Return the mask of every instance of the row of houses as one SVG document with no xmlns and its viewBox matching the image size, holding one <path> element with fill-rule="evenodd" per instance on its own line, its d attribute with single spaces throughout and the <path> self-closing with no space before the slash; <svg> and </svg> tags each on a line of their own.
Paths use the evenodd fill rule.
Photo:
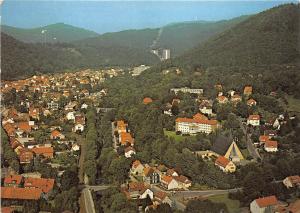
<svg viewBox="0 0 300 213">
<path fill-rule="evenodd" d="M 25 178 L 21 175 L 9 175 L 4 178 L 4 185 L 1 189 L 1 198 L 3 199 L 18 200 L 37 200 L 41 198 L 42 197 L 46 199 L 52 191 L 54 187 L 54 184 L 55 180 L 53 179 L 38 178 L 32 177 L 27 177 Z"/>
<path fill-rule="evenodd" d="M 132 166 L 130 170 L 130 176 L 131 176 L 135 179 L 140 179 L 145 183 L 150 185 L 155 184 L 155 185 L 159 185 L 163 188 L 169 190 L 188 190 L 189 187 L 191 187 L 192 183 L 186 176 L 180 174 L 174 169 L 170 169 L 163 165 L 155 166 L 151 166 L 147 164 L 143 164 L 138 160 L 137 160 L 132 163 Z"/>
</svg>

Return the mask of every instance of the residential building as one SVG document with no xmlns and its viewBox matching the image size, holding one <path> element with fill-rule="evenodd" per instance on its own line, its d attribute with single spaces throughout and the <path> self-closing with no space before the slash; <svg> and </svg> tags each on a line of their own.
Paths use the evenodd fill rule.
<svg viewBox="0 0 300 213">
<path fill-rule="evenodd" d="M 278 150 L 278 142 L 273 140 L 267 140 L 264 144 L 264 150 L 267 152 L 277 152 Z"/>
<path fill-rule="evenodd" d="M 161 185 L 168 190 L 177 189 L 179 186 L 178 182 L 171 176 L 163 175 L 161 178 Z"/>
<path fill-rule="evenodd" d="M 132 166 L 130 172 L 131 174 L 141 176 L 143 173 L 144 168 L 145 168 L 143 164 L 138 160 L 135 160 L 132 164 Z"/>
<path fill-rule="evenodd" d="M 130 147 L 125 148 L 124 153 L 125 157 L 128 158 L 133 157 L 131 156 L 136 154 L 136 153 L 135 149 L 133 147 L 129 146 Z"/>
<path fill-rule="evenodd" d="M 223 156 L 220 156 L 216 159 L 215 164 L 215 165 L 219 167 L 222 171 L 228 173 L 232 173 L 236 171 L 236 167 L 234 163 Z"/>
<path fill-rule="evenodd" d="M 248 101 L 247 99 L 247 105 L 250 106 L 256 106 L 257 102 L 253 99 L 249 99 Z"/>
<path fill-rule="evenodd" d="M 120 189 L 124 192 L 128 199 L 144 199 L 148 197 L 149 196 L 151 200 L 153 199 L 154 195 L 153 191 L 151 190 L 149 186 L 142 182 L 131 182 L 125 187 L 127 188 Z"/>
<path fill-rule="evenodd" d="M 294 175 L 296 176 L 292 176 L 286 177 L 283 181 L 283 183 L 287 188 L 300 187 L 300 176 L 298 175 Z"/>
<path fill-rule="evenodd" d="M 223 95 L 219 96 L 216 98 L 218 103 L 223 104 L 228 103 L 228 98 L 225 96 L 221 96 Z"/>
<path fill-rule="evenodd" d="M 179 190 L 180 189 L 184 189 L 187 190 L 190 186 L 191 188 L 192 183 L 186 176 L 180 175 L 178 176 L 174 176 L 173 178 L 177 181 L 178 185 Z"/>
<path fill-rule="evenodd" d="M 134 140 L 131 135 L 130 133 L 126 132 L 121 132 L 119 135 L 119 140 L 120 144 L 124 146 L 127 145 L 133 146 L 134 144 Z"/>
<path fill-rule="evenodd" d="M 50 137 L 50 139 L 55 140 L 61 140 L 65 139 L 65 135 L 64 135 L 59 131 L 55 129 L 55 130 L 52 131 Z"/>
<path fill-rule="evenodd" d="M 24 184 L 24 188 L 37 188 L 42 190 L 42 192 L 46 194 L 53 190 L 55 180 L 53 179 L 38 178 L 34 178 L 28 177 L 30 178 L 25 178 Z"/>
<path fill-rule="evenodd" d="M 247 120 L 247 125 L 258 126 L 260 125 L 260 116 L 258 115 L 249 115 L 248 119 Z"/>
<path fill-rule="evenodd" d="M 5 187 L 1 187 L 1 199 L 20 200 L 39 200 L 42 194 L 42 190 L 38 188 L 23 188 Z"/>
<path fill-rule="evenodd" d="M 32 151 L 37 155 L 44 156 L 46 158 L 53 158 L 54 152 L 54 151 L 53 147 L 39 146 L 41 147 L 36 147 L 32 148 Z"/>
<path fill-rule="evenodd" d="M 275 208 L 278 203 L 276 196 L 267 196 L 269 197 L 264 197 L 256 199 L 250 203 L 250 209 L 251 213 L 273 213 Z"/>
<path fill-rule="evenodd" d="M 147 105 L 148 104 L 152 103 L 153 102 L 152 98 L 148 97 L 145 97 L 143 100 L 143 104 Z"/>
<path fill-rule="evenodd" d="M 21 185 L 23 178 L 21 175 L 8 175 L 10 176 L 6 176 L 4 179 L 4 186 L 11 187 L 19 187 Z"/>
<path fill-rule="evenodd" d="M 145 169 L 144 167 L 143 176 L 143 181 L 148 184 L 156 184 L 160 182 L 160 176 L 158 172 L 154 168 L 150 167 L 146 167 Z"/>
<path fill-rule="evenodd" d="M 244 95 L 249 96 L 251 95 L 253 90 L 252 86 L 245 86 L 244 89 Z"/>
</svg>

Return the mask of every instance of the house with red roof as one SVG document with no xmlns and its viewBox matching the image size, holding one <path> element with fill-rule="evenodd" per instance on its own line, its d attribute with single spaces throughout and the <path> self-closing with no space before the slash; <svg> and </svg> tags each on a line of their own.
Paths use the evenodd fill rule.
<svg viewBox="0 0 300 213">
<path fill-rule="evenodd" d="M 143 174 L 143 171 L 145 167 L 144 166 L 139 160 L 135 160 L 132 164 L 132 166 L 130 172 L 131 174 L 135 175 L 139 175 L 139 176 Z"/>
<path fill-rule="evenodd" d="M 59 131 L 55 129 L 55 130 L 52 131 L 50 137 L 50 139 L 55 140 L 61 140 L 65 139 L 65 135 L 64 135 Z"/>
<path fill-rule="evenodd" d="M 163 175 L 161 178 L 161 182 L 160 182 L 162 187 L 166 188 L 168 190 L 177 189 L 179 188 L 179 184 L 178 183 L 175 179 L 175 178 L 171 176 Z"/>
<path fill-rule="evenodd" d="M 183 175 L 178 175 L 180 176 L 174 176 L 173 178 L 177 181 L 178 185 L 178 188 L 187 190 L 190 186 L 191 188 L 192 183 L 187 177 Z"/>
<path fill-rule="evenodd" d="M 248 119 L 247 120 L 247 125 L 258 126 L 260 125 L 260 115 L 249 115 Z"/>
<path fill-rule="evenodd" d="M 290 176 L 285 178 L 283 181 L 283 183 L 287 188 L 300 187 L 300 176 L 298 175 L 293 175 L 295 176 Z"/>
<path fill-rule="evenodd" d="M 252 86 L 245 86 L 244 89 L 244 95 L 247 96 L 251 95 L 253 91 L 253 90 Z"/>
<path fill-rule="evenodd" d="M 21 175 L 8 175 L 10 176 L 6 176 L 4 179 L 4 186 L 11 187 L 19 187 L 21 185 L 23 178 Z"/>
<path fill-rule="evenodd" d="M 156 184 L 160 182 L 160 177 L 159 173 L 156 168 L 155 168 L 148 166 L 149 167 L 145 167 L 143 171 L 142 178 L 143 176 L 143 181 L 148 184 Z"/>
<path fill-rule="evenodd" d="M 135 149 L 132 147 L 130 146 L 124 149 L 124 154 L 126 158 L 128 158 L 133 157 L 131 156 L 136 154 L 136 153 Z"/>
<path fill-rule="evenodd" d="M 25 178 L 24 184 L 24 188 L 37 188 L 42 190 L 42 192 L 46 194 L 52 191 L 54 186 L 54 179 L 37 178 L 27 177 L 29 178 Z"/>
<path fill-rule="evenodd" d="M 234 163 L 228 159 L 223 156 L 220 155 L 216 160 L 215 163 L 215 165 L 219 167 L 222 171 L 227 173 L 227 172 L 231 173 L 236 171 L 236 167 Z"/>
<path fill-rule="evenodd" d="M 147 105 L 148 104 L 152 103 L 153 102 L 152 98 L 148 97 L 145 97 L 143 100 L 143 104 Z"/>
<path fill-rule="evenodd" d="M 20 164 L 25 164 L 29 163 L 33 160 L 34 156 L 34 155 L 33 151 L 25 148 L 22 148 L 20 151 L 19 156 Z"/>
<path fill-rule="evenodd" d="M 224 104 L 228 102 L 228 98 L 225 96 L 221 95 L 216 98 L 218 103 L 223 104 Z"/>
<path fill-rule="evenodd" d="M 144 199 L 148 197 L 149 196 L 151 200 L 153 199 L 154 195 L 153 191 L 150 188 L 150 186 L 145 184 L 146 183 L 140 182 L 131 182 L 125 187 L 121 188 L 121 189 L 124 193 L 128 199 Z"/>
<path fill-rule="evenodd" d="M 250 106 L 256 106 L 257 102 L 253 99 L 249 99 L 248 101 L 247 99 L 247 105 Z"/>
<path fill-rule="evenodd" d="M 36 155 L 40 155 L 45 157 L 46 158 L 53 158 L 54 152 L 54 151 L 53 147 L 39 146 L 41 147 L 35 147 L 31 149 Z"/>
<path fill-rule="evenodd" d="M 154 203 L 158 205 L 164 203 L 165 203 L 172 207 L 173 203 L 171 199 L 169 197 L 167 193 L 162 191 L 156 191 L 154 194 Z"/>
<path fill-rule="evenodd" d="M 277 207 L 278 201 L 275 195 L 272 196 L 264 197 L 256 199 L 250 203 L 250 209 L 251 213 L 261 213 L 270 212 L 274 212 L 276 205 Z"/>
<path fill-rule="evenodd" d="M 277 152 L 278 150 L 278 142 L 274 140 L 267 140 L 264 144 L 264 150 L 267 152 Z"/>
<path fill-rule="evenodd" d="M 133 146 L 134 144 L 134 140 L 131 135 L 130 133 L 126 132 L 121 132 L 119 135 L 119 140 L 120 144 L 124 146 L 127 145 Z"/>
<path fill-rule="evenodd" d="M 1 187 L 1 199 L 18 200 L 38 200 L 40 199 L 42 194 L 42 190 L 38 188 L 23 188 L 5 187 Z"/>
</svg>

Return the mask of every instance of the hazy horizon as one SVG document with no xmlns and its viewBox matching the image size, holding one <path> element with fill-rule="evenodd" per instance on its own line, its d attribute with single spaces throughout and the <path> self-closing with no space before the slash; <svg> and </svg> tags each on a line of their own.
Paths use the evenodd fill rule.
<svg viewBox="0 0 300 213">
<path fill-rule="evenodd" d="M 35 28 L 57 23 L 63 23 L 83 28 L 94 31 L 98 33 L 114 32 L 131 29 L 155 28 L 164 26 L 171 23 L 191 21 L 216 21 L 235 18 L 244 15 L 248 15 L 255 14 L 278 5 L 293 1 L 198 1 L 127 1 L 123 2 L 111 1 L 72 1 L 5 1 L 2 6 L 1 16 L 2 24 L 22 28 Z"/>
</svg>

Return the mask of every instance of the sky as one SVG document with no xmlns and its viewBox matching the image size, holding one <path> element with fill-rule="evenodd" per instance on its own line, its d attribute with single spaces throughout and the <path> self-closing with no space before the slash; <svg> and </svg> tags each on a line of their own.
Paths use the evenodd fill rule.
<svg viewBox="0 0 300 213">
<path fill-rule="evenodd" d="M 84 0 L 37 0 L 33 1 L 27 0 L 5 0 L 1 7 L 1 18 L 2 24 L 16 27 L 27 28 L 31 28 L 43 26 L 56 23 L 63 23 L 91 30 L 100 33 L 113 32 L 130 29 L 153 28 L 176 22 L 201 20 L 210 21 L 229 19 L 243 15 L 254 14 L 275 6 L 292 1 L 249 1 L 245 0 L 235 1 L 227 1 L 223 0 L 213 1 L 184 1 L 180 0 L 174 1 L 167 0 L 161 1 L 104 1 L 94 0 L 90 1 Z"/>
</svg>

